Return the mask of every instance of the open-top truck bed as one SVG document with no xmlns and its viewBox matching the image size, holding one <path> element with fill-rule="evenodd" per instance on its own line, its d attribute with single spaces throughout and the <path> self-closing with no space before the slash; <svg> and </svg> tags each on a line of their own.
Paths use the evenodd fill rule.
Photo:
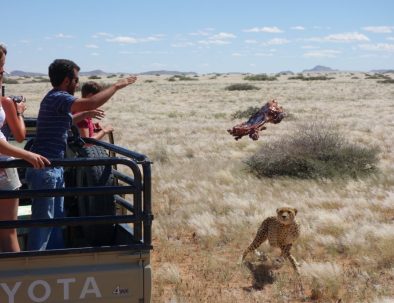
<svg viewBox="0 0 394 303">
<path fill-rule="evenodd" d="M 115 302 L 150 302 L 151 294 L 151 278 L 150 255 L 152 234 L 151 229 L 153 217 L 151 210 L 151 162 L 146 156 L 112 144 L 83 137 L 84 142 L 74 136 L 69 139 L 70 150 L 66 159 L 61 160 L 51 159 L 51 166 L 63 166 L 65 170 L 66 188 L 57 190 L 29 190 L 25 185 L 18 191 L 0 191 L 0 204 L 2 198 L 19 198 L 21 205 L 30 205 L 32 197 L 45 196 L 65 196 L 66 218 L 33 220 L 25 217 L 16 221 L 0 221 L 0 228 L 17 228 L 22 252 L 0 253 L 0 303 L 17 303 L 46 302 L 50 303 L 73 302 Z M 26 249 L 26 240 L 28 228 L 35 226 L 62 226 L 66 248 L 42 251 L 30 251 Z M 0 167 L 17 167 L 23 184 L 24 170 L 30 165 L 22 160 L 0 161 Z M 35 120 L 27 120 L 27 126 L 34 127 Z"/>
</svg>

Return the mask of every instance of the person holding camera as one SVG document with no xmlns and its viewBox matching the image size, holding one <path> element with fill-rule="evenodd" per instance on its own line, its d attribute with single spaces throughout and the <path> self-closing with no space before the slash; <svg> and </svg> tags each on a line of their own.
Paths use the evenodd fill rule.
<svg viewBox="0 0 394 303">
<path fill-rule="evenodd" d="M 10 98 L 1 96 L 0 109 L 0 129 L 6 121 L 17 142 L 22 142 L 25 138 L 26 131 L 23 116 L 26 107 L 24 102 L 15 102 Z M 6 160 L 14 157 L 21 158 L 31 163 L 34 168 L 42 168 L 50 164 L 49 160 L 41 156 L 10 145 L 6 140 L 5 135 L 0 131 L 0 160 Z M 5 252 L 16 252 L 20 251 L 16 229 L 0 229 L 0 251 Z M 0 168 L 0 190 L 17 190 L 21 185 L 16 168 Z M 10 199 L 0 199 L 0 220 L 16 220 L 19 202 L 15 197 Z M 4 45 L 0 45 L 0 87 L 2 84 L 5 61 L 7 50 Z"/>
<path fill-rule="evenodd" d="M 78 126 L 81 137 L 88 137 L 93 138 L 97 140 L 101 140 L 107 134 L 114 131 L 113 127 L 111 125 L 103 126 L 98 123 L 93 123 L 92 118 L 100 119 L 104 117 L 104 111 L 97 109 L 93 111 L 88 111 L 73 113 L 73 123 Z M 81 92 L 82 98 L 88 98 L 96 94 L 102 90 L 101 85 L 94 81 L 88 81 L 82 85 Z"/>
<path fill-rule="evenodd" d="M 37 120 L 37 133 L 31 151 L 41 154 L 51 159 L 63 159 L 66 152 L 68 131 L 72 123 L 72 112 L 90 111 L 95 110 L 104 104 L 119 90 L 135 82 L 137 78 L 132 76 L 121 79 L 114 84 L 94 95 L 87 98 L 76 98 L 74 94 L 79 82 L 79 66 L 71 60 L 63 59 L 56 59 L 49 65 L 49 78 L 52 85 L 53 89 L 48 92 L 41 102 Z M 64 178 L 63 167 L 53 167 L 38 170 L 30 168 L 26 169 L 26 178 L 29 188 L 34 189 L 53 189 L 64 188 Z M 60 230 L 52 227 L 30 228 L 28 239 L 28 250 L 35 250 L 58 249 L 64 247 L 63 234 L 56 231 Z M 32 199 L 32 219 L 48 219 L 64 217 L 64 197 L 38 197 Z"/>
</svg>

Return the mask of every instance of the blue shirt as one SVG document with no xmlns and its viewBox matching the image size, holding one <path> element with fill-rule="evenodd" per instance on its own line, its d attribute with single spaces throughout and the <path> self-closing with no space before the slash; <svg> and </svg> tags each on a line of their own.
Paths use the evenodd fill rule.
<svg viewBox="0 0 394 303">
<path fill-rule="evenodd" d="M 72 122 L 71 107 L 76 98 L 72 95 L 64 91 L 53 89 L 47 94 L 41 102 L 37 122 L 37 134 L 32 147 L 31 151 L 42 155 L 48 158 L 64 158 L 64 156 L 67 144 L 68 130 L 70 129 Z"/>
</svg>

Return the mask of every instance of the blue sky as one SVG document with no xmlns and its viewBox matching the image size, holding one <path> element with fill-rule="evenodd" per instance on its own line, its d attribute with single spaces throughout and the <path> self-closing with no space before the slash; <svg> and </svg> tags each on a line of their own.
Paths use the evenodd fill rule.
<svg viewBox="0 0 394 303">
<path fill-rule="evenodd" d="M 164 70 L 193 71 L 198 73 L 231 72 L 272 73 L 288 70 L 299 72 L 317 65 L 324 65 L 335 69 L 367 71 L 373 69 L 394 69 L 394 0 L 331 0 L 327 1 L 313 0 L 268 0 L 166 0 L 113 0 L 109 1 L 79 0 L 13 0 L 1 2 L 1 13 L 0 42 L 7 46 L 9 52 L 6 65 L 7 71 L 20 70 L 46 73 L 48 65 L 56 58 L 65 58 L 73 60 L 85 71 L 100 69 L 109 72 L 137 73 L 154 70 Z"/>
</svg>

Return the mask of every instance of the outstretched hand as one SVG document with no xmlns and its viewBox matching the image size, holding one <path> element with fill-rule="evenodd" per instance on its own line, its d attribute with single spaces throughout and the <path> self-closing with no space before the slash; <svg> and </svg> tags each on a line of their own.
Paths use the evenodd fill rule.
<svg viewBox="0 0 394 303">
<path fill-rule="evenodd" d="M 118 80 L 115 84 L 116 89 L 121 89 L 129 85 L 134 83 L 137 79 L 137 77 L 135 76 L 129 76 L 129 77 Z"/>
<path fill-rule="evenodd" d="M 105 112 L 103 110 L 99 109 L 94 109 L 96 110 L 91 110 L 86 112 L 87 117 L 90 118 L 94 118 L 100 120 L 105 117 Z"/>
</svg>

